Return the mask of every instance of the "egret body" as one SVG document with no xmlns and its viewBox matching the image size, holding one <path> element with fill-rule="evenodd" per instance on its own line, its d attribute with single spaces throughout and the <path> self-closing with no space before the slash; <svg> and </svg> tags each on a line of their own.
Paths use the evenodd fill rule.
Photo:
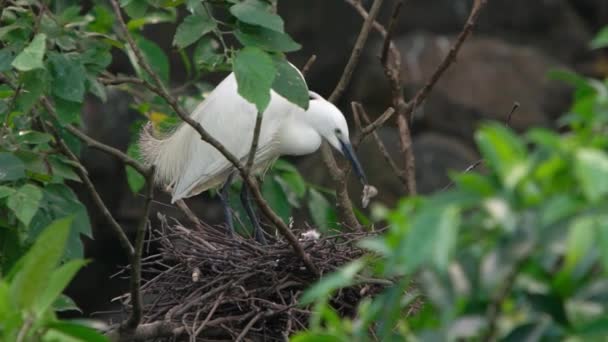
<svg viewBox="0 0 608 342">
<path fill-rule="evenodd" d="M 252 168 L 253 173 L 264 172 L 280 155 L 306 155 L 318 150 L 324 138 L 334 148 L 341 152 L 351 161 L 356 172 L 365 184 L 365 176 L 350 144 L 348 127 L 345 118 L 339 109 L 314 92 L 310 92 L 309 108 L 305 110 L 271 90 L 271 100 L 263 115 L 258 144 Z M 140 142 L 141 153 L 146 163 L 155 166 L 157 182 L 171 188 L 172 202 L 193 196 L 210 189 L 229 184 L 236 169 L 223 155 L 212 146 L 202 140 L 197 132 L 189 125 L 183 124 L 168 136 L 158 138 L 153 135 L 150 123 L 142 131 Z M 224 79 L 192 113 L 191 117 L 195 120 L 230 152 L 245 163 L 250 151 L 257 115 L 257 108 L 238 94 L 236 77 L 233 73 Z M 227 206 L 226 194 L 222 191 L 224 201 Z M 232 221 L 227 210 L 229 226 Z"/>
</svg>

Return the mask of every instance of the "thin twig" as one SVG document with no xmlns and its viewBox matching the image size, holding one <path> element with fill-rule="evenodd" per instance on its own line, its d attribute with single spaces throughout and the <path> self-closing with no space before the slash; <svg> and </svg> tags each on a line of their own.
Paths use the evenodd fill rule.
<svg viewBox="0 0 608 342">
<path fill-rule="evenodd" d="M 365 20 L 356 41 L 346 66 L 338 83 L 329 98 L 329 101 L 333 103 L 337 103 L 350 82 L 354 70 L 358 64 L 361 53 L 367 41 L 373 22 L 377 16 L 384 0 L 375 0 L 373 3 L 369 12 L 369 18 Z"/>
<path fill-rule="evenodd" d="M 511 110 L 508 115 L 505 123 L 507 127 L 511 127 L 512 118 L 514 114 L 520 106 L 520 103 L 518 102 L 514 102 L 512 107 Z"/>
<path fill-rule="evenodd" d="M 254 131 L 250 149 L 245 169 L 248 174 L 252 172 L 252 168 L 254 163 L 255 156 L 256 154 L 260 136 L 261 127 L 263 119 L 263 112 L 258 112 L 255 123 Z"/>
<path fill-rule="evenodd" d="M 386 36 L 385 35 L 383 46 L 381 51 L 380 60 L 382 65 L 387 65 L 388 54 L 389 48 L 392 41 L 392 36 L 396 22 L 403 4 L 404 0 L 399 0 L 395 5 L 393 9 Z"/>
<path fill-rule="evenodd" d="M 447 54 L 431 76 L 423 88 L 419 90 L 411 101 L 407 104 L 407 108 L 404 112 L 411 121 L 411 114 L 418 106 L 424 102 L 426 98 L 437 82 L 448 68 L 455 62 L 458 53 L 464 42 L 471 33 L 481 11 L 487 3 L 487 0 L 475 0 L 468 18 L 463 28 L 457 37 L 455 42 L 452 46 Z"/>
<path fill-rule="evenodd" d="M 130 287 L 132 306 L 132 311 L 124 327 L 130 330 L 135 330 L 140 323 L 142 318 L 143 302 L 141 291 L 141 275 L 142 255 L 146 228 L 149 222 L 148 218 L 150 210 L 154 186 L 153 182 L 154 176 L 154 167 L 151 167 L 149 172 L 146 176 L 144 195 L 144 210 L 137 228 L 134 248 L 134 252 L 130 259 L 131 268 Z"/>
<path fill-rule="evenodd" d="M 71 124 L 69 124 L 64 126 L 69 132 L 75 136 L 89 147 L 102 151 L 115 157 L 125 164 L 134 168 L 139 173 L 145 176 L 149 172 L 149 168 L 145 167 L 145 166 L 118 149 L 102 143 L 92 138 Z M 47 98 L 43 96 L 41 102 L 49 114 L 54 118 L 58 120 L 58 116 L 52 104 Z"/>
<path fill-rule="evenodd" d="M 205 319 L 201 324 L 194 332 L 194 338 L 195 338 L 200 334 L 215 312 L 220 303 L 224 296 L 224 292 L 222 292 L 218 297 L 213 306 L 207 315 Z"/>
<path fill-rule="evenodd" d="M 264 312 L 260 312 L 254 316 L 247 324 L 239 335 L 235 340 L 235 342 L 241 342 L 248 332 L 258 320 L 262 317 L 263 313 Z"/>
<path fill-rule="evenodd" d="M 273 211 L 263 197 L 255 179 L 249 175 L 239 160 L 231 153 L 226 149 L 224 145 L 214 138 L 197 122 L 181 108 L 174 97 L 169 94 L 164 85 L 157 74 L 153 71 L 148 62 L 144 59 L 141 51 L 134 41 L 127 27 L 123 17 L 117 0 L 111 0 L 111 2 L 115 15 L 127 41 L 140 65 L 153 79 L 157 88 L 157 94 L 167 102 L 180 118 L 199 133 L 201 139 L 212 146 L 226 158 L 240 173 L 243 179 L 247 184 L 252 192 L 257 203 L 262 212 L 287 240 L 296 253 L 302 260 L 305 265 L 310 272 L 318 276 L 319 274 L 318 270 L 304 250 L 293 233 L 277 214 Z"/>
<path fill-rule="evenodd" d="M 392 170 L 401 182 L 406 183 L 407 181 L 406 176 L 404 171 L 399 168 L 393 159 L 390 155 L 385 145 L 381 139 L 377 131 L 374 129 L 370 131 L 379 150 L 387 163 L 388 163 Z M 359 116 L 361 116 L 368 126 L 365 127 L 371 127 L 375 124 L 370 122 L 369 124 L 370 120 L 365 110 L 362 105 L 358 103 L 354 103 L 353 110 L 357 112 Z"/>
<path fill-rule="evenodd" d="M 115 219 L 96 190 L 94 185 L 90 179 L 84 167 L 76 167 L 76 171 L 90 194 L 95 204 L 106 219 L 107 220 L 119 241 L 122 247 L 126 252 L 129 258 L 134 254 L 134 248 L 121 226 Z M 82 165 L 79 159 L 69 148 L 58 133 L 52 126 L 48 126 L 42 121 L 41 121 L 44 127 L 48 129 L 50 133 L 54 135 L 57 145 L 67 157 L 80 166 Z M 43 97 L 42 103 L 49 113 L 54 112 L 54 109 L 48 101 Z"/>
<path fill-rule="evenodd" d="M 348 170 L 342 171 L 343 166 L 339 166 L 336 161 L 330 148 L 327 143 L 323 143 L 321 149 L 323 160 L 328 169 L 331 176 L 335 183 L 336 194 L 337 198 L 337 209 L 348 227 L 352 229 L 360 229 L 360 224 L 355 215 L 352 202 L 350 199 L 347 188 L 347 178 L 349 174 Z M 363 24 L 352 51 L 341 77 L 329 98 L 329 101 L 336 104 L 346 89 L 352 77 L 352 75 L 359 61 L 361 53 L 366 43 L 374 21 L 381 7 L 383 0 L 375 0 L 371 7 L 370 14 Z"/>
<path fill-rule="evenodd" d="M 305 76 L 307 76 L 306 75 L 314 63 L 316 61 L 317 57 L 315 54 L 313 54 L 304 65 L 301 70 L 302 75 Z"/>
</svg>

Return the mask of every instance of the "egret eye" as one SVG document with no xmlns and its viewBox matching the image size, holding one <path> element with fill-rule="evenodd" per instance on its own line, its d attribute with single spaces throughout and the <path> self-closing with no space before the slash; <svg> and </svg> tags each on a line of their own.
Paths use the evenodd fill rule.
<svg viewBox="0 0 608 342">
<path fill-rule="evenodd" d="M 341 130 L 339 129 L 335 129 L 335 134 L 339 136 L 340 135 L 342 134 Z"/>
</svg>

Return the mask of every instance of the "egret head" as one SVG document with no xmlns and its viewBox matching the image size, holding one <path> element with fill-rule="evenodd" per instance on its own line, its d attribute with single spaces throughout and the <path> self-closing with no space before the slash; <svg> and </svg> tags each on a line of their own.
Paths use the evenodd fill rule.
<svg viewBox="0 0 608 342">
<path fill-rule="evenodd" d="M 343 154 L 352 164 L 354 170 L 362 183 L 367 185 L 367 179 L 350 142 L 348 125 L 344 116 L 340 110 L 330 102 L 326 100 L 319 95 L 311 91 L 310 93 L 310 103 L 309 108 L 306 114 L 310 117 L 315 128 L 320 135 L 334 148 Z"/>
</svg>

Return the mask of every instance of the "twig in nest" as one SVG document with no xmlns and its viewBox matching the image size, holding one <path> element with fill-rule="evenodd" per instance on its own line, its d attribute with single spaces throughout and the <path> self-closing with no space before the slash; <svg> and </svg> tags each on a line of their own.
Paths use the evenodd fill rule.
<svg viewBox="0 0 608 342">
<path fill-rule="evenodd" d="M 143 288 L 146 296 L 155 299 L 145 307 L 144 324 L 158 321 L 169 322 L 183 328 L 192 338 L 205 339 L 257 339 L 270 336 L 283 336 L 291 331 L 306 326 L 310 313 L 309 309 L 295 306 L 300 293 L 317 278 L 303 267 L 284 240 L 272 241 L 268 248 L 248 248 L 252 242 L 238 236 L 228 237 L 219 230 L 208 226 L 182 234 L 187 229 L 178 225 L 169 225 L 166 219 L 161 218 L 161 229 L 154 232 L 151 238 L 160 243 L 160 254 L 144 261 L 144 275 L 150 275 Z M 324 274 L 362 255 L 363 251 L 356 247 L 356 241 L 369 236 L 369 233 L 348 233 L 306 241 L 305 247 Z M 375 294 L 390 283 L 362 277 L 358 279 L 358 286 L 342 290 L 334 300 L 338 312 L 345 315 L 356 314 L 353 310 L 362 297 Z M 193 268 L 200 274 L 200 280 L 196 282 L 192 280 Z M 203 236 L 213 248 L 200 243 L 198 238 Z M 202 323 L 196 321 L 196 317 L 205 317 Z M 360 290 L 365 287 L 370 290 L 365 293 Z"/>
</svg>

